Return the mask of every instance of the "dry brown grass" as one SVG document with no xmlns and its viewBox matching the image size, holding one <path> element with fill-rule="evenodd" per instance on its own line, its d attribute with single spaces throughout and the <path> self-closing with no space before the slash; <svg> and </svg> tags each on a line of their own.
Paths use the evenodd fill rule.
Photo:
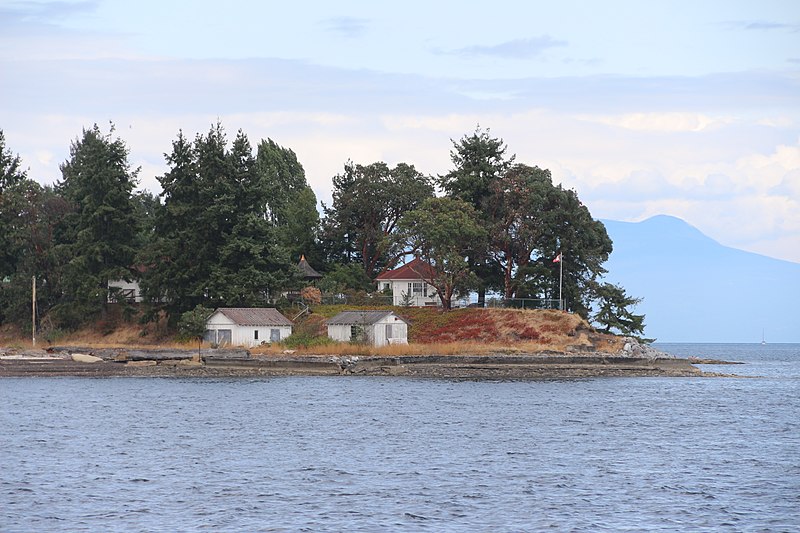
<svg viewBox="0 0 800 533">
<path fill-rule="evenodd" d="M 289 350 L 281 344 L 260 346 L 250 350 L 254 355 L 265 357 L 285 356 L 289 352 L 298 355 L 358 356 L 451 355 L 502 353 L 535 353 L 545 351 L 570 351 L 575 349 L 590 348 L 607 353 L 617 353 L 623 344 L 620 338 L 595 332 L 580 316 L 555 310 L 461 309 L 446 313 L 432 308 L 394 308 L 395 312 L 412 322 L 409 334 L 410 344 L 378 347 L 346 343 L 333 343 Z M 165 323 L 143 325 L 123 322 L 109 331 L 102 331 L 97 327 L 90 327 L 58 338 L 53 344 L 107 348 L 158 348 L 197 349 L 197 342 L 179 343 L 167 329 Z M 324 313 L 316 312 L 294 326 L 296 332 L 304 332 L 312 336 L 325 336 L 324 319 L 336 311 L 332 306 L 327 306 Z M 0 346 L 31 349 L 31 340 L 12 328 L 3 327 L 0 331 Z M 48 343 L 41 337 L 37 343 L 37 348 L 46 348 Z M 208 345 L 203 342 L 202 349 L 209 349 Z"/>
</svg>

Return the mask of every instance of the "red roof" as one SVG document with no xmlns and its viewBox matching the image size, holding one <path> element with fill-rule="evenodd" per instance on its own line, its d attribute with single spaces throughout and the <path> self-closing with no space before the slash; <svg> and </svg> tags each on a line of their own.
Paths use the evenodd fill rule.
<svg viewBox="0 0 800 533">
<path fill-rule="evenodd" d="M 429 280 L 437 276 L 432 266 L 416 257 L 414 260 L 396 269 L 387 271 L 377 276 L 376 280 Z"/>
</svg>

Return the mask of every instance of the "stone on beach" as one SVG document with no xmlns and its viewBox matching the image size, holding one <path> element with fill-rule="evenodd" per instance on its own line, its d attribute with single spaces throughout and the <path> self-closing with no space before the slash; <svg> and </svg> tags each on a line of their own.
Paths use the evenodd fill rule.
<svg viewBox="0 0 800 533">
<path fill-rule="evenodd" d="M 76 362 L 87 363 L 93 363 L 102 362 L 103 360 L 102 358 L 98 357 L 88 354 L 76 353 L 71 354 L 71 359 Z"/>
</svg>

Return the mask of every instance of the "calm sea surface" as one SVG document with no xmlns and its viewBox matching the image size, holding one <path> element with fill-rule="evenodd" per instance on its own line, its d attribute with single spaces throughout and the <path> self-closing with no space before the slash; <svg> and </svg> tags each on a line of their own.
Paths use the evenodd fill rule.
<svg viewBox="0 0 800 533">
<path fill-rule="evenodd" d="M 299 377 L 254 379 L 0 378 L 0 532 L 59 531 L 715 531 L 800 531 L 800 345 L 699 345 L 661 344 L 659 348 L 683 356 L 694 355 L 744 361 L 748 365 L 709 367 L 703 369 L 762 378 L 612 378 L 497 382 L 368 377 Z"/>
</svg>

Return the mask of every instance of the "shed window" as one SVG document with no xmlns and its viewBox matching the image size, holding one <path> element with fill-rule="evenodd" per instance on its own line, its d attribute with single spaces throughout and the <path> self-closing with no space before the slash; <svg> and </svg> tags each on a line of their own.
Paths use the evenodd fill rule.
<svg viewBox="0 0 800 533">
<path fill-rule="evenodd" d="M 273 342 L 277 342 L 281 340 L 280 329 L 276 328 L 272 328 L 270 331 L 270 341 Z"/>
<path fill-rule="evenodd" d="M 254 340 L 258 340 L 259 338 L 259 332 L 258 330 L 254 330 Z"/>
</svg>

